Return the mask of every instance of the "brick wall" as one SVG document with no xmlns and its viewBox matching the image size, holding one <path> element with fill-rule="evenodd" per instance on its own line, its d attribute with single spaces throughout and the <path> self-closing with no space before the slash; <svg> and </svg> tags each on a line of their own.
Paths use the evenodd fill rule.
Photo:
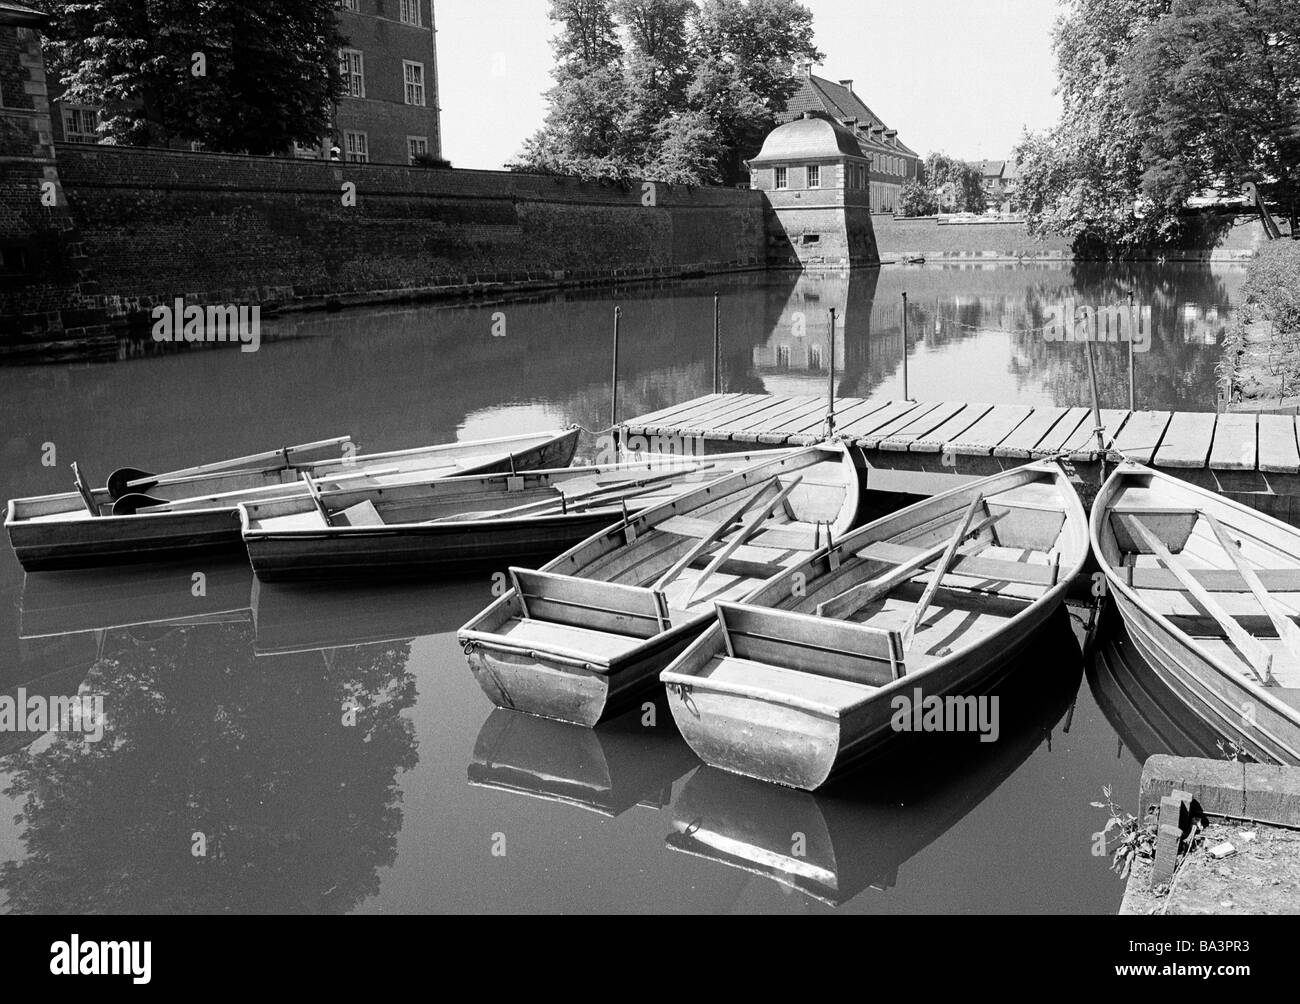
<svg viewBox="0 0 1300 1004">
<path fill-rule="evenodd" d="M 138 321 L 150 305 L 181 295 L 210 300 L 304 303 L 378 292 L 447 290 L 492 283 L 544 284 L 761 266 L 765 261 L 764 204 L 761 193 L 658 185 L 651 190 L 501 172 L 454 171 L 69 144 L 57 146 L 63 183 L 88 255 L 95 264 L 113 315 Z M 342 205 L 344 183 L 356 184 L 356 207 Z"/>
</svg>

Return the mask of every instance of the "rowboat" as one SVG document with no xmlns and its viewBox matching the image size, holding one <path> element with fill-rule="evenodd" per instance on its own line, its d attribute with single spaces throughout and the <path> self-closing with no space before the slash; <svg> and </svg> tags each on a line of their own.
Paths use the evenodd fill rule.
<svg viewBox="0 0 1300 1004">
<path fill-rule="evenodd" d="M 537 571 L 511 567 L 509 591 L 463 627 L 458 635 L 479 685 L 497 706 L 587 726 L 617 714 L 656 686 L 657 674 L 709 623 L 715 601 L 746 599 L 764 582 L 853 527 L 860 504 L 861 472 L 857 451 L 832 443 L 780 454 L 693 490 L 589 538 Z"/>
<path fill-rule="evenodd" d="M 264 455 L 260 465 L 233 467 L 226 462 L 162 476 L 136 471 L 139 477 L 92 490 L 74 464 L 76 492 L 9 501 L 5 522 L 11 543 L 25 570 L 32 571 L 172 560 L 179 556 L 240 545 L 239 503 L 305 494 L 314 478 L 324 490 L 363 483 L 373 485 L 410 478 L 415 472 L 430 477 L 493 473 L 567 465 L 576 449 L 579 430 L 573 429 L 372 454 L 356 454 L 345 438 L 330 441 L 335 457 L 304 459 L 302 449 L 291 447 Z"/>
<path fill-rule="evenodd" d="M 624 512 L 636 515 L 696 485 L 716 480 L 755 462 L 761 454 L 716 455 L 697 460 L 679 457 L 643 462 L 404 483 L 379 487 L 349 487 L 311 496 L 242 504 L 239 508 L 243 540 L 255 573 L 264 581 L 313 580 L 471 571 L 482 568 L 502 569 L 510 563 L 543 563 L 620 519 Z"/>
<path fill-rule="evenodd" d="M 992 682 L 1058 606 L 1088 555 L 1086 514 L 1060 466 L 1039 462 L 1004 472 L 928 499 L 874 522 L 798 564 L 742 602 L 719 602 L 712 626 L 662 674 L 672 712 L 684 739 L 706 764 L 774 783 L 811 791 L 903 730 L 922 729 L 936 705 L 944 715 L 962 712 L 964 728 L 974 725 L 976 691 Z M 941 714 L 940 726 L 954 726 Z"/>
<path fill-rule="evenodd" d="M 1132 642 L 1157 678 L 1196 716 L 1244 753 L 1263 763 L 1300 765 L 1300 631 L 1294 620 L 1300 609 L 1300 531 L 1241 504 L 1135 463 L 1125 462 L 1114 471 L 1095 500 L 1091 525 L 1092 546 Z"/>
<path fill-rule="evenodd" d="M 871 783 L 859 783 L 856 775 L 829 791 L 808 792 L 773 785 L 702 765 L 676 787 L 667 846 L 674 852 L 758 876 L 831 907 L 843 906 L 868 888 L 892 890 L 908 862 L 961 823 L 1047 742 L 1066 714 L 1081 682 L 1079 648 L 1064 610 L 1058 609 L 997 687 L 1002 709 L 1001 733 L 996 743 L 983 743 L 974 735 L 912 736 L 921 742 L 900 742 L 862 768 Z M 1058 666 L 1061 671 L 1043 674 L 1043 664 Z"/>
</svg>

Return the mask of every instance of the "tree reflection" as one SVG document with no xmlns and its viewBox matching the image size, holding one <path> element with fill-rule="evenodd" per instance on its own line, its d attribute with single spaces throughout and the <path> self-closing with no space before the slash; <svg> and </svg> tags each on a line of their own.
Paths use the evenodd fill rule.
<svg viewBox="0 0 1300 1004">
<path fill-rule="evenodd" d="M 86 680 L 82 692 L 103 695 L 108 723 L 104 739 L 96 745 L 69 735 L 55 735 L 4 761 L 13 773 L 6 794 L 19 801 L 25 858 L 0 866 L 0 885 L 15 913 L 343 913 L 379 891 L 378 869 L 394 862 L 401 813 L 397 774 L 418 762 L 414 728 L 402 712 L 415 702 L 415 678 L 406 670 L 409 642 L 343 649 L 327 664 L 315 653 L 255 660 L 251 624 L 223 624 L 170 630 L 155 638 L 114 633 Z M 346 724 L 348 707 L 355 707 L 355 725 Z M 202 833 L 206 854 L 195 853 Z"/>
</svg>

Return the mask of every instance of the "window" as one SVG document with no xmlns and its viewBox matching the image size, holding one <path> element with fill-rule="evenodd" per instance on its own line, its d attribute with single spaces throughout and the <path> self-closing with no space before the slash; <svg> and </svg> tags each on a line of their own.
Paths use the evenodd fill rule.
<svg viewBox="0 0 1300 1004">
<path fill-rule="evenodd" d="M 407 136 L 409 158 L 412 164 L 416 161 L 417 157 L 427 156 L 429 152 L 428 142 L 428 138 L 423 136 Z"/>
<path fill-rule="evenodd" d="M 818 345 L 812 345 L 809 351 L 809 365 L 812 370 L 822 370 L 822 348 Z"/>
<path fill-rule="evenodd" d="M 406 105 L 425 106 L 425 99 L 423 71 L 424 67 L 423 63 L 403 60 L 403 66 L 405 85 L 405 101 Z"/>
<path fill-rule="evenodd" d="M 788 188 L 788 169 L 785 167 L 777 167 L 775 170 L 775 188 L 778 190 L 783 190 Z"/>
<path fill-rule="evenodd" d="M 400 19 L 403 24 L 418 26 L 422 26 L 421 13 L 421 0 L 400 0 Z"/>
<path fill-rule="evenodd" d="M 360 12 L 360 0 L 339 0 L 338 6 L 342 9 L 356 12 Z"/>
<path fill-rule="evenodd" d="M 368 144 L 367 133 L 363 132 L 348 131 L 344 133 L 345 160 L 351 162 L 368 163 Z"/>
<path fill-rule="evenodd" d="M 807 172 L 807 187 L 811 189 L 820 187 L 820 165 L 808 165 L 806 170 Z"/>
<path fill-rule="evenodd" d="M 779 368 L 786 369 L 790 369 L 791 351 L 789 346 L 778 346 L 776 356 L 776 364 Z"/>
<path fill-rule="evenodd" d="M 63 106 L 63 129 L 65 142 L 94 144 L 100 142 L 97 132 L 98 120 L 98 113 L 96 109 L 84 106 Z"/>
<path fill-rule="evenodd" d="M 346 96 L 357 98 L 365 98 L 364 73 L 364 57 L 361 51 L 353 49 L 344 49 L 341 54 L 341 70 L 344 81 L 344 92 Z"/>
</svg>

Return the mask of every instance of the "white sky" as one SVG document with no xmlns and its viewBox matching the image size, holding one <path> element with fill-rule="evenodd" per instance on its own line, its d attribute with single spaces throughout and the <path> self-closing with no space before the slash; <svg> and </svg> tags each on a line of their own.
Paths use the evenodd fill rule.
<svg viewBox="0 0 1300 1004">
<path fill-rule="evenodd" d="M 1005 159 L 1026 125 L 1039 129 L 1054 123 L 1059 108 L 1049 32 L 1060 8 L 1053 0 L 803 0 L 813 12 L 817 44 L 828 56 L 816 74 L 830 80 L 854 79 L 856 92 L 922 156 L 937 149 L 967 159 Z M 442 96 L 444 155 L 458 168 L 500 168 L 540 124 L 546 110 L 542 94 L 551 84 L 549 0 L 435 0 L 438 24 L 439 74 Z"/>
</svg>

